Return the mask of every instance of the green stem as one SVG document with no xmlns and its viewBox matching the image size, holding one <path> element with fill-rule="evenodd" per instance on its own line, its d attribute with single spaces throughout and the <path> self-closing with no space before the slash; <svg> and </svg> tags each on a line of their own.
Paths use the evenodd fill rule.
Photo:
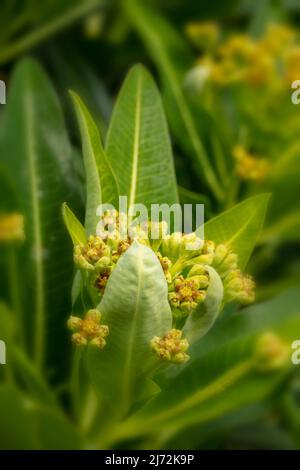
<svg viewBox="0 0 300 470">
<path fill-rule="evenodd" d="M 118 425 L 118 427 L 110 436 L 106 435 L 105 439 L 100 443 L 102 448 L 106 448 L 111 447 L 123 439 L 130 439 L 157 432 L 158 429 L 165 429 L 168 425 L 169 421 L 185 413 L 190 411 L 195 407 L 210 399 L 222 393 L 247 375 L 252 370 L 254 362 L 252 358 L 241 363 L 227 371 L 220 377 L 204 388 L 195 392 L 171 408 L 167 410 L 148 418 L 147 420 L 139 421 L 133 417 Z"/>
<path fill-rule="evenodd" d="M 80 370 L 80 364 L 82 355 L 82 351 L 80 348 L 76 348 L 75 351 L 73 365 L 71 380 L 71 388 L 72 404 L 73 416 L 78 419 L 78 413 L 80 409 L 80 382 L 79 378 Z"/>
<path fill-rule="evenodd" d="M 22 310 L 21 295 L 19 286 L 20 280 L 18 277 L 18 269 L 16 255 L 15 247 L 9 246 L 7 249 L 7 262 L 9 277 L 10 300 L 12 309 L 16 318 L 16 324 L 18 329 L 17 333 L 21 344 L 24 346 L 25 342 L 25 338 L 23 326 L 23 315 Z"/>
<path fill-rule="evenodd" d="M 97 6 L 103 1 L 99 0 L 88 1 L 80 2 L 78 6 L 70 8 L 67 12 L 60 17 L 49 21 L 48 23 L 30 32 L 1 51 L 0 56 L 0 63 L 4 63 L 37 44 L 41 41 L 69 25 L 84 15 Z"/>
</svg>

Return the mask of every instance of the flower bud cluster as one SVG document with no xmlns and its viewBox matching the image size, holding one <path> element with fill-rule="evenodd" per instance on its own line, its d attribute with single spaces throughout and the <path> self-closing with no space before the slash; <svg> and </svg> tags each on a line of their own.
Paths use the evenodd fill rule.
<svg viewBox="0 0 300 470">
<path fill-rule="evenodd" d="M 135 239 L 153 249 L 159 260 L 168 283 L 169 300 L 174 317 L 186 316 L 198 307 L 206 298 L 206 292 L 209 285 L 209 274 L 205 266 L 211 266 L 219 273 L 224 285 L 224 302 L 236 302 L 244 305 L 254 301 L 254 283 L 249 276 L 244 276 L 238 268 L 238 257 L 225 244 L 216 245 L 212 240 L 204 241 L 194 233 L 184 234 L 177 232 L 168 235 L 168 225 L 164 222 L 144 222 L 130 226 L 129 219 L 125 214 L 114 211 L 106 211 L 101 218 L 97 230 L 97 235 L 91 235 L 85 245 L 77 245 L 74 250 L 74 261 L 79 268 L 90 273 L 90 283 L 102 297 L 109 277 L 120 257 L 130 246 Z M 127 230 L 124 236 L 124 226 Z"/>
<path fill-rule="evenodd" d="M 97 235 L 90 235 L 85 245 L 77 245 L 74 250 L 74 261 L 79 268 L 87 273 L 88 281 L 101 297 L 104 293 L 108 280 L 120 257 L 130 246 L 135 239 L 152 249 L 156 254 L 161 266 L 168 284 L 168 298 L 175 324 L 183 325 L 186 318 L 205 301 L 210 282 L 209 265 L 215 269 L 223 282 L 224 290 L 223 302 L 236 302 L 244 305 L 254 301 L 254 282 L 250 277 L 242 274 L 238 267 L 238 257 L 224 244 L 216 244 L 212 241 L 208 240 L 204 242 L 196 233 L 184 234 L 177 232 L 168 235 L 168 228 L 166 223 L 144 222 L 130 226 L 128 217 L 115 211 L 107 211 L 103 215 L 97 228 Z M 96 310 L 90 310 L 83 319 L 76 317 L 70 317 L 68 324 L 73 333 L 72 339 L 75 344 L 83 346 L 89 343 L 101 349 L 105 344 L 105 338 L 108 333 L 108 327 L 100 324 L 101 314 Z M 161 360 L 178 363 L 186 361 L 189 357 L 186 353 L 188 346 L 187 340 L 182 337 L 182 330 L 173 328 L 164 337 L 154 337 L 151 342 L 151 348 Z M 127 230 L 124 235 L 124 226 Z"/>
<path fill-rule="evenodd" d="M 100 323 L 101 317 L 101 313 L 96 309 L 91 309 L 85 315 L 84 319 L 74 316 L 70 316 L 67 324 L 69 329 L 73 332 L 72 337 L 73 343 L 77 346 L 85 346 L 88 344 L 100 349 L 103 349 L 106 343 L 105 339 L 109 333 L 109 329 L 107 325 L 103 325 Z"/>
<path fill-rule="evenodd" d="M 194 265 L 192 269 L 189 272 L 186 278 L 182 275 L 176 276 L 174 280 L 169 285 L 169 301 L 175 316 L 186 316 L 196 309 L 198 305 L 204 301 L 206 296 L 206 291 L 209 284 L 209 276 L 208 272 L 203 265 Z"/>
<path fill-rule="evenodd" d="M 177 329 L 172 329 L 164 336 L 162 338 L 158 337 L 154 337 L 151 341 L 151 348 L 156 354 L 160 360 L 165 361 L 176 363 L 181 363 L 186 362 L 189 358 L 186 352 L 189 346 L 188 340 L 182 338 L 182 331 Z"/>
<path fill-rule="evenodd" d="M 255 297 L 255 283 L 251 277 L 242 273 L 238 268 L 238 256 L 230 250 L 226 245 L 222 244 L 217 245 L 211 241 L 206 241 L 203 247 L 202 254 L 193 260 L 197 263 L 210 265 L 217 271 L 223 281 L 224 289 L 224 302 L 235 302 L 242 305 L 246 305 L 254 301 Z"/>
</svg>

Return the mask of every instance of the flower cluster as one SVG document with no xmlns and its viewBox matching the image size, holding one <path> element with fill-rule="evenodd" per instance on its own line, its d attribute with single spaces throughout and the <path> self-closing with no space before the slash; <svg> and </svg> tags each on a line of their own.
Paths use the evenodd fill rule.
<svg viewBox="0 0 300 470">
<path fill-rule="evenodd" d="M 75 316 L 71 316 L 68 321 L 68 328 L 73 332 L 72 339 L 73 343 L 78 346 L 85 346 L 89 344 L 100 349 L 104 347 L 106 343 L 105 339 L 109 333 L 109 329 L 107 325 L 103 325 L 100 323 L 101 317 L 101 313 L 96 309 L 92 309 L 88 311 L 83 319 Z"/>
<path fill-rule="evenodd" d="M 215 34 L 219 26 L 203 23 L 187 25 L 186 32 L 194 44 L 199 43 L 200 54 L 196 63 L 185 77 L 185 85 L 188 91 L 201 100 L 201 105 L 214 115 L 216 108 L 223 114 L 223 119 L 227 119 L 229 123 L 234 123 L 231 129 L 233 139 L 232 144 L 232 154 L 237 176 L 240 180 L 259 183 L 271 177 L 275 162 L 290 148 L 292 153 L 296 143 L 295 138 L 297 134 L 298 110 L 296 106 L 291 106 L 288 94 L 292 83 L 300 77 L 300 36 L 297 30 L 283 23 L 269 24 L 258 38 L 248 34 L 234 33 L 219 30 L 219 34 Z M 228 104 L 228 96 L 231 100 L 231 106 L 229 111 Z M 210 33 L 211 40 L 206 39 Z M 205 46 L 209 43 L 210 47 Z"/>
<path fill-rule="evenodd" d="M 198 60 L 198 66 L 205 68 L 211 81 L 222 87 L 238 83 L 246 83 L 254 87 L 266 85 L 278 86 L 284 82 L 289 84 L 299 77 L 299 63 L 300 49 L 297 34 L 292 28 L 281 24 L 270 24 L 262 37 L 255 39 L 246 34 L 238 34 L 232 35 L 220 42 L 221 34 L 216 24 L 198 23 L 193 23 L 186 26 L 186 31 L 191 40 L 197 45 L 198 43 L 205 54 Z M 277 74 L 281 69 L 281 76 Z"/>
<path fill-rule="evenodd" d="M 128 227 L 130 219 L 124 214 L 119 214 L 114 211 L 108 211 L 101 217 L 97 231 L 98 235 L 91 235 L 85 244 L 74 246 L 74 261 L 78 268 L 84 273 L 90 288 L 94 290 L 100 298 L 104 295 L 107 282 L 120 257 L 132 244 L 136 240 L 152 249 L 156 255 L 164 273 L 168 286 L 168 299 L 173 315 L 174 325 L 183 325 L 189 315 L 205 302 L 210 282 L 209 266 L 215 269 L 223 282 L 224 290 L 223 302 L 234 302 L 244 305 L 254 301 L 254 283 L 250 277 L 242 274 L 238 267 L 238 258 L 225 244 L 216 244 L 212 241 L 203 241 L 196 233 L 184 234 L 178 232 L 167 234 L 168 227 L 166 223 L 145 222 Z M 74 330 L 73 341 L 79 345 L 84 345 L 90 342 L 102 348 L 105 344 L 104 338 L 108 332 L 106 327 L 99 325 L 100 314 L 95 315 L 94 311 L 89 311 L 84 321 L 72 316 L 69 321 L 69 326 Z M 181 362 L 187 359 L 185 352 L 188 346 L 186 340 L 181 338 L 181 330 L 173 329 L 162 338 L 153 338 L 151 346 L 161 359 L 176 362 Z M 124 237 L 122 222 L 126 225 L 127 231 Z"/>
<path fill-rule="evenodd" d="M 186 353 L 189 346 L 188 340 L 182 338 L 182 331 L 177 329 L 172 329 L 162 338 L 158 337 L 154 337 L 151 341 L 151 346 L 152 350 L 156 353 L 160 360 L 167 361 L 175 363 L 180 363 L 185 362 L 190 358 Z"/>
</svg>

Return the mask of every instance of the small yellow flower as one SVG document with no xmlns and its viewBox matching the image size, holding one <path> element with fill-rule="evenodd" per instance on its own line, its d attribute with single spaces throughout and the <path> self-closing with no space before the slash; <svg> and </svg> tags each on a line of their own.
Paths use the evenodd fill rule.
<svg viewBox="0 0 300 470">
<path fill-rule="evenodd" d="M 214 22 L 210 21 L 204 22 L 192 22 L 187 24 L 185 30 L 187 35 L 194 44 L 198 47 L 206 49 L 211 48 L 216 45 L 219 38 L 220 33 L 218 25 Z"/>
<path fill-rule="evenodd" d="M 258 157 L 251 154 L 241 145 L 236 145 L 233 150 L 233 155 L 237 162 L 237 172 L 241 179 L 259 181 L 264 180 L 270 171 L 270 165 L 268 161 L 264 158 Z"/>
<path fill-rule="evenodd" d="M 186 354 L 187 349 L 188 351 L 189 344 L 187 340 L 182 338 L 182 330 L 172 329 L 166 335 L 161 338 L 159 337 L 155 337 L 152 339 L 150 344 L 152 349 L 156 354 L 160 360 L 165 361 L 171 362 L 178 363 L 186 362 L 190 357 Z"/>
<path fill-rule="evenodd" d="M 165 256 L 163 257 L 160 252 L 157 252 L 157 256 L 160 263 L 164 272 L 167 282 L 171 282 L 172 278 L 170 271 L 170 269 L 172 265 L 172 263 L 169 258 Z"/>
<path fill-rule="evenodd" d="M 79 268 L 91 271 L 97 268 L 101 268 L 110 264 L 110 250 L 101 237 L 91 235 L 88 240 L 86 245 L 79 245 L 75 246 L 74 251 L 74 262 Z"/>
<path fill-rule="evenodd" d="M 190 313 L 197 308 L 198 304 L 204 301 L 206 295 L 206 291 L 202 287 L 204 284 L 201 276 L 196 276 L 185 278 L 181 275 L 176 277 L 170 287 L 169 298 L 170 305 L 176 310 L 172 313 L 177 313 L 186 315 Z M 206 288 L 208 284 L 208 279 L 206 285 Z"/>
<path fill-rule="evenodd" d="M 288 345 L 278 336 L 272 332 L 266 332 L 258 339 L 256 344 L 255 351 L 255 357 L 257 361 L 256 368 L 260 371 L 264 372 L 276 370 L 282 368 L 288 364 L 289 356 L 290 351 Z"/>
<path fill-rule="evenodd" d="M 24 218 L 22 214 L 16 213 L 9 214 L 0 216 L 0 243 L 4 242 L 23 241 L 25 237 L 24 234 Z"/>
<path fill-rule="evenodd" d="M 106 342 L 105 339 L 109 333 L 109 329 L 107 325 L 103 325 L 100 323 L 101 317 L 101 313 L 96 309 L 90 309 L 86 314 L 84 319 L 74 316 L 70 317 L 67 324 L 69 329 L 73 332 L 72 339 L 73 343 L 77 346 L 86 346 L 88 343 L 101 349 L 105 346 Z"/>
</svg>

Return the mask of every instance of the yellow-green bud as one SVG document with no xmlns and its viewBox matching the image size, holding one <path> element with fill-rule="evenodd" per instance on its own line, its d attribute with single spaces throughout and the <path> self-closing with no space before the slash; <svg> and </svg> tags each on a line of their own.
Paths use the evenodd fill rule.
<svg viewBox="0 0 300 470">
<path fill-rule="evenodd" d="M 243 305 L 246 305 L 253 302 L 255 299 L 255 284 L 253 280 L 250 276 L 243 275 L 240 270 L 233 270 L 227 275 L 224 280 L 224 300 L 227 302 L 233 301 Z"/>
<path fill-rule="evenodd" d="M 99 310 L 95 309 L 89 309 L 85 316 L 85 320 L 91 320 L 99 323 L 101 319 L 101 312 Z"/>
<path fill-rule="evenodd" d="M 216 245 L 214 256 L 211 265 L 218 271 L 219 275 L 223 278 L 229 271 L 237 269 L 237 255 L 232 252 L 227 246 L 223 244 Z"/>
<path fill-rule="evenodd" d="M 106 344 L 106 342 L 104 338 L 100 336 L 93 338 L 89 343 L 90 346 L 95 347 L 99 349 L 103 349 Z"/>
<path fill-rule="evenodd" d="M 266 332 L 258 339 L 256 344 L 255 351 L 256 369 L 263 372 L 271 371 L 283 368 L 285 366 L 288 364 L 289 354 L 289 348 L 280 337 L 275 334 L 271 332 Z"/>
<path fill-rule="evenodd" d="M 74 333 L 72 336 L 72 341 L 76 346 L 81 347 L 82 347 L 87 345 L 87 340 L 83 334 L 79 333 Z"/>
<path fill-rule="evenodd" d="M 170 269 L 172 265 L 172 263 L 169 258 L 165 257 L 164 257 L 159 253 L 161 252 L 157 252 L 157 256 L 159 260 L 165 275 L 167 281 L 169 284 L 172 280 L 172 275 L 171 277 Z"/>
<path fill-rule="evenodd" d="M 82 326 L 82 319 L 78 317 L 74 316 L 70 316 L 67 323 L 68 328 L 72 331 L 76 331 L 80 329 Z"/>
<path fill-rule="evenodd" d="M 203 241 L 194 233 L 186 234 L 185 235 L 179 232 L 175 232 L 174 234 L 168 235 L 162 240 L 161 247 L 161 251 L 163 255 L 168 257 L 173 263 L 177 261 L 181 258 L 190 259 L 201 254 L 202 249 L 203 245 Z"/>
<path fill-rule="evenodd" d="M 155 337 L 152 339 L 150 344 L 152 349 L 156 354 L 161 361 L 167 361 L 175 363 L 179 363 L 186 362 L 190 357 L 186 354 L 187 349 L 188 351 L 189 344 L 187 340 L 182 338 L 182 330 L 172 329 L 166 335 L 161 338 L 159 337 Z"/>
<path fill-rule="evenodd" d="M 214 242 L 210 240 L 208 240 L 204 242 L 204 243 L 200 254 L 194 258 L 192 260 L 193 263 L 211 265 L 213 262 L 215 254 L 215 248 L 216 246 Z"/>
<path fill-rule="evenodd" d="M 79 268 L 91 271 L 95 269 L 96 266 L 101 264 L 100 260 L 103 259 L 107 262 L 107 260 L 110 256 L 110 250 L 109 248 L 100 237 L 91 235 L 88 240 L 86 245 L 79 245 L 75 246 L 74 251 L 74 262 Z"/>
</svg>

